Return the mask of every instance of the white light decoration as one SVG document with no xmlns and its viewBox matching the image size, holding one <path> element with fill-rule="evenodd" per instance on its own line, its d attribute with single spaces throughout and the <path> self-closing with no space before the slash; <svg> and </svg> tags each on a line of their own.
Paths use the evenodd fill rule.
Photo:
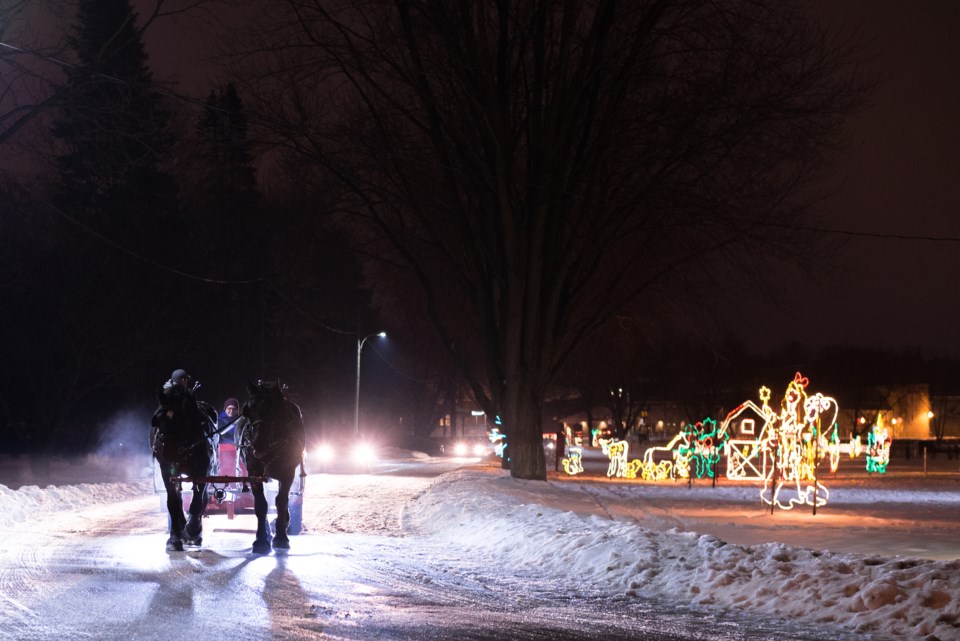
<svg viewBox="0 0 960 641">
<path fill-rule="evenodd" d="M 788 385 L 777 417 L 769 423 L 761 439 L 764 445 L 773 455 L 773 466 L 765 475 L 760 499 L 765 503 L 785 510 L 801 505 L 821 506 L 827 503 L 829 496 L 827 488 L 820 482 L 817 471 L 820 462 L 830 451 L 830 442 L 835 441 L 836 421 L 838 407 L 835 399 L 818 394 L 808 397 L 806 389 L 810 381 L 798 372 Z M 825 437 L 826 432 L 832 434 L 830 439 Z"/>
<path fill-rule="evenodd" d="M 567 448 L 568 450 L 568 455 L 560 460 L 565 472 L 569 475 L 575 475 L 583 473 L 584 469 L 582 463 L 582 447 L 571 446 Z"/>
</svg>

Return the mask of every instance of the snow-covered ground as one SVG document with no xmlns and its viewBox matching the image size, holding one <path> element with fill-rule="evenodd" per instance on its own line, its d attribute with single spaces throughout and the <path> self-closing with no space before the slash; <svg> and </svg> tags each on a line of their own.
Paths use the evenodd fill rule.
<svg viewBox="0 0 960 641">
<path fill-rule="evenodd" d="M 612 482 L 598 474 L 576 479 L 551 473 L 547 483 L 515 480 L 495 465 L 466 460 L 461 468 L 400 488 L 396 482 L 364 485 L 364 493 L 382 492 L 382 512 L 367 510 L 363 523 L 333 523 L 332 515 L 310 512 L 311 500 L 305 500 L 305 535 L 294 539 L 294 549 L 308 547 L 311 533 L 336 531 L 418 538 L 430 542 L 431 548 L 466 552 L 477 567 L 502 567 L 525 576 L 540 576 L 588 594 L 606 594 L 615 599 L 651 599 L 724 611 L 751 612 L 811 629 L 844 630 L 865 639 L 960 641 L 960 476 L 956 462 L 941 461 L 926 475 L 915 466 L 898 471 L 896 461 L 885 478 L 850 472 L 829 481 L 830 502 L 813 515 L 809 508 L 771 514 L 760 503 L 755 485 L 711 484 Z M 63 513 L 82 512 L 147 497 L 154 502 L 149 467 L 143 460 L 89 457 L 79 462 L 51 461 L 39 468 L 19 459 L 0 458 L 0 539 L 10 540 L 32 522 Z M 383 464 L 429 471 L 449 462 L 399 450 Z M 0 614 L 26 607 L 3 585 Z M 330 491 L 337 481 L 332 474 L 310 479 L 307 489 Z M 166 536 L 156 527 L 149 534 L 152 555 L 158 556 Z M 216 530 L 204 546 L 217 546 Z M 351 490 L 346 486 L 341 500 L 350 500 Z"/>
</svg>

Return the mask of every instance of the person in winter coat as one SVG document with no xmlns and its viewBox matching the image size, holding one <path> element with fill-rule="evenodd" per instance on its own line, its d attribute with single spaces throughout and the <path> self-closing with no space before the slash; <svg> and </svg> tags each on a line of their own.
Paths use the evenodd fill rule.
<svg viewBox="0 0 960 641">
<path fill-rule="evenodd" d="M 184 409 L 190 416 L 189 420 L 199 422 L 208 420 L 212 423 L 213 417 L 216 413 L 213 409 L 205 420 L 204 413 L 196 399 L 195 391 L 200 387 L 184 369 L 176 369 L 172 373 L 170 378 L 163 384 L 162 389 L 158 396 L 159 406 L 155 413 L 152 423 L 156 427 L 158 415 L 169 409 Z"/>
<path fill-rule="evenodd" d="M 183 393 L 193 396 L 194 391 L 197 386 L 190 375 L 184 369 L 177 369 L 172 372 L 170 379 L 165 382 L 163 386 L 164 395 L 171 397 Z"/>
<path fill-rule="evenodd" d="M 244 419 L 240 418 L 238 400 L 234 398 L 228 398 L 225 402 L 223 410 L 218 417 L 217 427 L 220 434 L 220 442 L 234 444 L 237 425 Z"/>
</svg>

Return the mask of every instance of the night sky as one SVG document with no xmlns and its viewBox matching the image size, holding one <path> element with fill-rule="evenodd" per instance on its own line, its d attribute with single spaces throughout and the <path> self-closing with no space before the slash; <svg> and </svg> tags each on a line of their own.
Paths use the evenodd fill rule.
<svg viewBox="0 0 960 641">
<path fill-rule="evenodd" d="M 784 274 L 783 286 L 789 293 L 783 306 L 751 305 L 748 311 L 731 319 L 751 348 L 761 351 L 795 340 L 812 347 L 839 344 L 896 349 L 919 348 L 926 353 L 960 355 L 960 303 L 956 283 L 960 267 L 960 75 L 957 68 L 960 63 L 960 3 L 949 0 L 920 0 L 910 3 L 874 0 L 815 0 L 810 3 L 813 14 L 830 28 L 847 32 L 858 27 L 865 44 L 866 72 L 878 75 L 882 83 L 848 125 L 850 148 L 837 158 L 820 189 L 828 197 L 816 207 L 824 227 L 866 235 L 851 236 L 837 259 L 837 267 L 819 285 Z M 185 33 L 196 28 L 182 18 L 159 25 L 145 39 L 157 78 L 179 80 L 179 91 L 204 98 L 217 74 L 205 61 L 215 25 L 204 28 L 204 38 L 191 42 Z M 868 234 L 948 238 L 942 241 L 875 238 Z M 148 6 L 150 0 L 138 0 L 136 7 Z"/>
<path fill-rule="evenodd" d="M 839 270 L 818 287 L 786 279 L 784 285 L 798 293 L 786 310 L 766 309 L 742 322 L 769 347 L 793 338 L 809 345 L 842 344 L 898 349 L 919 348 L 926 353 L 960 355 L 960 308 L 957 283 L 960 272 L 960 60 L 960 3 L 949 0 L 927 0 L 909 3 L 868 0 L 818 0 L 811 4 L 826 26 L 848 30 L 858 26 L 871 56 L 867 71 L 880 74 L 881 83 L 865 107 L 851 118 L 848 129 L 850 149 L 836 161 L 822 190 L 834 194 L 816 208 L 825 227 L 871 234 L 933 237 L 953 240 L 931 241 L 851 237 L 838 259 Z"/>
</svg>

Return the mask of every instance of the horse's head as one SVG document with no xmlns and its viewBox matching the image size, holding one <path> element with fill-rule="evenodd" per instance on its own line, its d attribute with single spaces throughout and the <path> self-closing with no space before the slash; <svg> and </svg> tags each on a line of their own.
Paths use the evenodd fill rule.
<svg viewBox="0 0 960 641">
<path fill-rule="evenodd" d="M 265 463 L 301 457 L 304 439 L 302 419 L 298 407 L 284 397 L 284 387 L 277 381 L 259 381 L 256 385 L 248 384 L 249 397 L 242 409 L 242 414 L 248 421 L 240 436 L 240 447 L 246 451 L 245 456 L 251 455 Z"/>
<path fill-rule="evenodd" d="M 249 421 L 247 442 L 255 448 L 262 443 L 265 433 L 283 411 L 285 403 L 282 387 L 279 382 L 267 381 L 259 381 L 255 384 L 248 384 L 249 397 L 241 410 L 241 414 Z"/>
</svg>

